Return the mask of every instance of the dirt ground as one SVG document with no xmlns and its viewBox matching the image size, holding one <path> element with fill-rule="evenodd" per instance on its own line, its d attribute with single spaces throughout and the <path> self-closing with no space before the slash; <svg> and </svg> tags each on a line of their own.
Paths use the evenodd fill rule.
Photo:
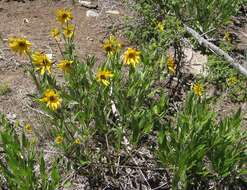
<svg viewBox="0 0 247 190">
<path fill-rule="evenodd" d="M 59 54 L 58 49 L 54 41 L 50 35 L 51 28 L 59 26 L 55 18 L 55 13 L 58 8 L 71 8 L 74 16 L 74 22 L 76 25 L 76 46 L 79 56 L 83 57 L 84 55 L 89 54 L 95 55 L 99 65 L 104 55 L 101 48 L 103 39 L 107 36 L 105 27 L 109 26 L 109 22 L 106 21 L 109 15 L 104 14 L 104 10 L 117 8 L 118 3 L 115 4 L 109 1 L 100 1 L 94 2 L 99 4 L 99 10 L 96 11 L 100 13 L 99 17 L 87 17 L 86 14 L 87 8 L 81 6 L 77 3 L 73 4 L 71 0 L 51 1 L 53 0 L 37 0 L 33 1 L 27 1 L 23 3 L 15 1 L 0 1 L 0 34 L 4 41 L 0 48 L 0 84 L 7 84 L 12 91 L 0 97 L 0 112 L 7 114 L 10 119 L 28 122 L 32 124 L 36 122 L 35 115 L 37 116 L 37 112 L 31 107 L 32 101 L 27 95 L 35 92 L 35 87 L 27 74 L 24 73 L 24 67 L 27 66 L 27 59 L 18 56 L 9 51 L 7 41 L 8 38 L 12 36 L 21 36 L 25 37 L 31 41 L 33 45 L 33 49 L 44 51 L 47 53 L 52 53 L 55 58 Z"/>
</svg>

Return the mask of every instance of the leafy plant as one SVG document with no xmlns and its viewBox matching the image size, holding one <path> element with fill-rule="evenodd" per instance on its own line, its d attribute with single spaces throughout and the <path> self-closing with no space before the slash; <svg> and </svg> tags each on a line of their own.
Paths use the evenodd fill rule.
<svg viewBox="0 0 247 190">
<path fill-rule="evenodd" d="M 227 186 L 235 189 L 236 185 L 244 184 L 239 180 L 243 175 L 245 170 L 243 164 L 246 159 L 246 134 L 241 132 L 240 111 L 232 117 L 223 119 L 218 125 L 215 120 L 215 113 L 209 110 L 208 103 L 206 100 L 199 99 L 192 94 L 190 94 L 187 99 L 182 112 L 178 113 L 176 122 L 167 126 L 165 126 L 159 134 L 159 139 L 160 147 L 158 153 L 160 160 L 165 166 L 171 170 L 172 174 L 172 189 L 205 189 L 210 187 L 210 182 L 214 181 L 216 185 L 223 184 L 223 188 Z M 226 179 L 232 179 L 229 181 Z"/>
<path fill-rule="evenodd" d="M 4 156 L 0 160 L 0 169 L 1 173 L 6 181 L 8 189 L 18 190 L 31 189 L 53 190 L 58 188 L 59 183 L 60 179 L 59 172 L 56 166 L 52 167 L 51 172 L 47 172 L 47 168 L 45 168 L 44 159 L 43 155 L 37 155 L 37 149 L 35 148 L 35 144 L 26 137 L 25 133 L 20 134 L 15 130 L 19 127 L 17 122 L 15 125 L 10 124 L 4 116 L 0 114 L 0 146 Z M 37 163 L 37 158 L 41 157 L 40 158 L 40 164 Z M 39 167 L 39 173 L 36 171 Z"/>
</svg>

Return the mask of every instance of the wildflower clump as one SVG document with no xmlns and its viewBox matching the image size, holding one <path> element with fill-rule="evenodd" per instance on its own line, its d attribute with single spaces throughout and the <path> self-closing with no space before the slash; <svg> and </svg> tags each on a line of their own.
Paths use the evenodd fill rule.
<svg viewBox="0 0 247 190">
<path fill-rule="evenodd" d="M 115 36 L 112 35 L 108 38 L 110 39 L 108 39 L 104 42 L 103 47 L 104 50 L 108 56 L 112 56 L 113 55 L 120 50 L 121 46 L 121 43 L 117 40 Z"/>
<path fill-rule="evenodd" d="M 238 80 L 236 76 L 232 76 L 232 77 L 227 78 L 227 82 L 228 86 L 234 86 L 238 81 Z"/>
<path fill-rule="evenodd" d="M 59 64 L 58 63 L 58 68 L 62 70 L 63 72 L 67 73 L 71 70 L 73 62 L 74 61 L 66 60 L 61 60 Z"/>
<path fill-rule="evenodd" d="M 41 98 L 41 102 L 42 102 L 46 103 L 47 107 L 54 111 L 55 111 L 62 106 L 61 105 L 62 100 L 57 92 L 58 91 L 56 91 L 52 89 L 47 89 L 44 93 L 42 100 Z"/>
<path fill-rule="evenodd" d="M 141 52 L 133 48 L 129 48 L 124 52 L 123 57 L 123 63 L 129 65 L 130 65 L 134 67 L 141 62 L 141 58 L 140 56 Z"/>
<path fill-rule="evenodd" d="M 54 28 L 51 30 L 51 34 L 52 38 L 56 39 L 54 40 L 59 40 L 60 34 L 60 32 L 58 28 Z"/>
<path fill-rule="evenodd" d="M 27 133 L 32 133 L 32 126 L 30 124 L 26 124 L 24 127 L 24 131 Z"/>
<path fill-rule="evenodd" d="M 73 19 L 73 17 L 72 13 L 70 9 L 59 9 L 56 14 L 57 20 L 59 22 L 62 24 L 64 24 Z"/>
<path fill-rule="evenodd" d="M 20 55 L 25 54 L 27 54 L 32 44 L 25 38 L 18 38 L 12 37 L 10 38 L 9 39 L 9 46 L 13 52 L 14 51 L 15 53 L 19 53 Z"/>
<path fill-rule="evenodd" d="M 163 22 L 159 21 L 158 23 L 157 21 L 156 28 L 160 33 L 164 32 L 164 26 Z"/>
<path fill-rule="evenodd" d="M 168 55 L 167 62 L 167 69 L 169 74 L 175 74 L 176 70 L 176 66 L 174 57 L 170 55 Z"/>
<path fill-rule="evenodd" d="M 66 38 L 72 38 L 74 34 L 75 26 L 71 24 L 69 24 L 64 28 L 63 33 Z"/>
<path fill-rule="evenodd" d="M 55 139 L 55 143 L 57 144 L 61 144 L 63 141 L 63 137 L 60 135 L 58 135 Z"/>
<path fill-rule="evenodd" d="M 78 145 L 82 143 L 81 142 L 79 138 L 76 138 L 74 142 L 74 143 Z"/>
<path fill-rule="evenodd" d="M 106 86 L 108 86 L 110 84 L 109 79 L 113 77 L 113 75 L 111 71 L 107 70 L 99 70 L 96 75 L 96 80 L 101 83 L 105 85 Z"/>
<path fill-rule="evenodd" d="M 194 84 L 192 88 L 195 95 L 199 96 L 200 98 L 203 94 L 203 88 L 201 84 L 197 82 L 197 83 Z"/>
<path fill-rule="evenodd" d="M 48 55 L 45 54 L 40 52 L 34 52 L 31 57 L 32 57 L 32 61 L 34 65 L 37 68 L 35 69 L 41 72 L 39 73 L 43 76 L 46 71 L 49 73 L 51 73 L 51 71 L 52 62 L 49 58 Z"/>
<path fill-rule="evenodd" d="M 226 42 L 231 43 L 232 43 L 232 34 L 229 32 L 225 32 L 223 40 L 224 39 Z"/>
</svg>

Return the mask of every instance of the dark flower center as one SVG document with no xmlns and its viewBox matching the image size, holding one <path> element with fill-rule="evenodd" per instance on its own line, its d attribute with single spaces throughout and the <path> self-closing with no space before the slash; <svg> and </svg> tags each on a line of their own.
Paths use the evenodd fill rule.
<svg viewBox="0 0 247 190">
<path fill-rule="evenodd" d="M 68 18 L 68 16 L 65 12 L 63 15 L 62 13 L 62 19 L 64 19 L 64 20 Z"/>
<path fill-rule="evenodd" d="M 133 53 L 129 53 L 129 56 L 127 56 L 131 59 L 135 58 L 135 54 Z"/>
<path fill-rule="evenodd" d="M 19 42 L 19 47 L 24 48 L 26 47 L 26 43 L 24 42 Z"/>
<path fill-rule="evenodd" d="M 101 76 L 100 74 L 100 79 L 105 80 L 106 80 L 106 76 L 102 74 Z"/>
<path fill-rule="evenodd" d="M 56 99 L 56 97 L 54 96 L 50 96 L 49 98 L 50 102 L 54 102 Z"/>
</svg>

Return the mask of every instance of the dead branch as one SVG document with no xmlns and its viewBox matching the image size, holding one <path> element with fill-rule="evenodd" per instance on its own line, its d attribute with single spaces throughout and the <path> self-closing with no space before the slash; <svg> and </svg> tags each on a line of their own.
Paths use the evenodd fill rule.
<svg viewBox="0 0 247 190">
<path fill-rule="evenodd" d="M 239 65 L 238 61 L 234 60 L 231 56 L 215 45 L 208 41 L 204 38 L 197 32 L 191 28 L 184 24 L 184 26 L 187 32 L 191 34 L 199 43 L 201 45 L 209 49 L 226 60 L 226 61 L 230 63 L 231 66 L 240 71 L 243 75 L 247 76 L 247 69 L 240 64 Z"/>
</svg>

